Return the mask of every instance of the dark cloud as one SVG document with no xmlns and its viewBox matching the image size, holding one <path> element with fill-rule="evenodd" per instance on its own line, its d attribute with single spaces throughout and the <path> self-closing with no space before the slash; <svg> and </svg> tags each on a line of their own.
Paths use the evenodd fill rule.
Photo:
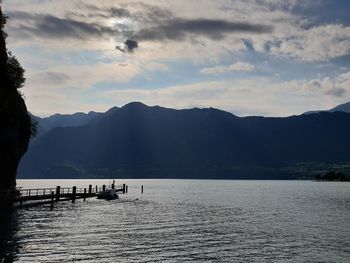
<svg viewBox="0 0 350 263">
<path fill-rule="evenodd" d="M 259 34 L 264 33 L 268 33 L 272 31 L 272 27 L 267 25 L 255 24 L 240 22 L 234 22 L 218 19 L 195 19 L 191 20 L 178 18 L 176 19 L 172 19 L 163 23 L 148 29 L 144 29 L 134 35 L 135 40 L 184 40 L 188 35 L 203 36 L 215 40 L 224 38 L 227 34 L 236 33 L 254 33 Z"/>
<path fill-rule="evenodd" d="M 345 93 L 347 91 L 343 88 L 334 88 L 332 89 L 327 91 L 326 94 L 331 95 L 338 97 L 342 97 Z"/>
<path fill-rule="evenodd" d="M 138 42 L 134 40 L 129 39 L 127 40 L 121 45 L 117 45 L 116 48 L 118 50 L 124 52 L 133 52 L 138 46 Z"/>
<path fill-rule="evenodd" d="M 63 73 L 59 72 L 48 71 L 46 72 L 39 73 L 32 77 L 32 79 L 37 80 L 44 84 L 55 85 L 65 84 L 70 78 L 69 76 Z"/>
<path fill-rule="evenodd" d="M 133 40 L 129 40 L 129 39 L 125 41 L 125 44 L 128 50 L 129 51 L 131 52 L 138 47 L 138 42 Z"/>
<path fill-rule="evenodd" d="M 117 8 L 113 7 L 109 9 L 108 12 L 111 16 L 124 17 L 129 17 L 131 16 L 129 10 L 128 10 L 124 8 Z"/>
<path fill-rule="evenodd" d="M 111 38 L 127 39 L 123 44 L 116 47 L 119 50 L 125 52 L 132 52 L 137 49 L 140 41 L 182 41 L 188 38 L 205 37 L 214 40 L 219 40 L 225 38 L 230 34 L 239 33 L 252 33 L 257 34 L 268 33 L 273 30 L 272 26 L 260 24 L 256 24 L 244 22 L 235 22 L 222 19 L 186 19 L 174 17 L 171 11 L 152 6 L 145 5 L 143 12 L 132 12 L 125 8 L 116 7 L 100 9 L 94 5 L 86 6 L 88 11 L 81 13 L 84 15 L 77 19 L 78 14 L 70 12 L 68 17 L 63 18 L 47 14 L 34 14 L 23 12 L 11 12 L 7 14 L 16 22 L 10 24 L 10 33 L 18 37 L 25 37 L 36 36 L 48 38 L 59 39 L 69 38 L 82 39 L 107 37 Z M 89 22 L 96 20 L 88 19 L 90 15 L 101 18 L 128 17 L 131 21 L 135 21 L 141 26 L 141 30 L 135 32 L 133 28 L 122 28 L 128 26 L 122 24 L 115 28 L 106 26 L 103 22 Z"/>
<path fill-rule="evenodd" d="M 60 37 L 73 37 L 96 36 L 102 36 L 103 34 L 107 34 L 114 33 L 110 29 L 97 24 L 89 23 L 82 22 L 69 19 L 64 19 L 56 17 L 50 15 L 46 15 L 41 18 L 36 24 L 37 28 L 39 34 L 44 34 L 49 36 Z"/>
<path fill-rule="evenodd" d="M 17 23 L 9 23 L 9 31 L 14 34 L 22 32 L 25 32 L 25 36 L 39 36 L 47 38 L 63 39 L 64 38 L 74 38 L 81 39 L 108 36 L 112 36 L 116 35 L 116 31 L 108 27 L 95 23 L 88 23 L 67 18 L 60 18 L 52 15 L 46 14 L 33 14 L 22 12 L 9 12 L 8 14 L 11 19 Z"/>
<path fill-rule="evenodd" d="M 89 4 L 85 4 L 84 6 L 85 8 L 78 11 L 71 11 L 67 13 L 69 17 L 91 18 L 111 18 L 115 17 L 116 18 L 120 18 L 131 17 L 131 15 L 128 9 L 115 7 L 107 8 L 103 8 L 93 5 Z"/>
<path fill-rule="evenodd" d="M 181 18 L 175 19 L 174 18 L 168 21 L 164 21 L 147 29 L 143 29 L 136 33 L 131 35 L 134 40 L 128 43 L 124 43 L 127 48 L 118 47 L 116 48 L 122 51 L 132 51 L 138 47 L 138 41 L 167 41 L 165 40 L 182 41 L 190 36 L 195 37 L 201 36 L 209 38 L 213 40 L 217 40 L 225 38 L 228 34 L 239 33 L 253 33 L 257 34 L 268 33 L 274 29 L 271 26 L 254 24 L 239 22 L 233 22 L 224 20 L 204 19 L 196 19 L 192 20 L 180 19 Z M 252 43 L 250 48 L 254 49 Z"/>
<path fill-rule="evenodd" d="M 254 51 L 255 51 L 253 43 L 253 41 L 249 39 L 242 39 L 242 41 L 244 45 L 247 49 L 247 50 Z"/>
<path fill-rule="evenodd" d="M 79 11 L 73 11 L 69 12 L 69 15 L 74 17 L 95 18 L 129 18 L 137 21 L 143 24 L 151 24 L 156 23 L 159 21 L 173 17 L 173 13 L 169 10 L 165 9 L 155 6 L 139 2 L 137 3 L 127 3 L 122 6 L 124 7 L 104 7 L 98 6 L 91 4 L 83 4 L 83 6 L 80 6 Z"/>
</svg>

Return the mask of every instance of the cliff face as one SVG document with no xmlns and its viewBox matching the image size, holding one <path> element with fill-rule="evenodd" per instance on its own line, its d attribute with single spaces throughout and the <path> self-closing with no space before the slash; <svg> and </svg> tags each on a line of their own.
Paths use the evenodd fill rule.
<svg viewBox="0 0 350 263">
<path fill-rule="evenodd" d="M 19 74 L 11 72 L 9 66 L 9 59 L 11 58 L 8 54 L 5 40 L 6 34 L 3 30 L 6 20 L 3 16 L 0 5 L 1 32 L 0 33 L 0 102 L 0 196 L 5 197 L 9 195 L 16 185 L 16 179 L 17 167 L 22 155 L 26 152 L 31 134 L 31 120 L 24 101 L 18 90 L 23 83 L 18 86 L 18 76 L 23 78 L 23 70 L 19 65 L 19 64 L 11 68 L 18 71 Z M 17 62 L 14 57 L 12 57 L 13 61 Z"/>
</svg>

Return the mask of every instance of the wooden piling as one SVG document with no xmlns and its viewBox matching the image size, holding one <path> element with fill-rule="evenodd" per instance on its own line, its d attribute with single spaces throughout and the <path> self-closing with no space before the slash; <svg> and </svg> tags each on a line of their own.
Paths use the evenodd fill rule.
<svg viewBox="0 0 350 263">
<path fill-rule="evenodd" d="M 52 191 L 51 194 L 51 205 L 50 209 L 53 210 L 54 202 L 54 191 Z"/>
<path fill-rule="evenodd" d="M 84 189 L 84 193 L 83 200 L 86 201 L 86 192 L 87 192 L 85 187 Z"/>
<path fill-rule="evenodd" d="M 123 190 L 122 191 L 124 195 L 126 192 L 126 184 L 123 184 Z"/>
<path fill-rule="evenodd" d="M 106 186 L 104 184 L 102 187 L 102 191 L 105 191 L 106 190 Z"/>
<path fill-rule="evenodd" d="M 127 195 L 128 191 L 128 185 L 126 185 L 125 188 L 125 192 Z"/>
<path fill-rule="evenodd" d="M 62 187 L 58 186 L 56 188 L 56 201 L 59 201 L 60 197 L 60 188 Z"/>
<path fill-rule="evenodd" d="M 89 192 L 87 193 L 91 194 L 92 192 L 92 185 L 90 183 L 89 188 Z"/>
<path fill-rule="evenodd" d="M 114 182 L 111 186 L 112 189 L 116 189 L 115 188 Z"/>
<path fill-rule="evenodd" d="M 141 194 L 143 194 L 143 193 L 144 188 L 142 184 L 141 189 Z"/>
<path fill-rule="evenodd" d="M 76 186 L 73 186 L 72 193 L 72 202 L 75 202 L 76 196 Z"/>
<path fill-rule="evenodd" d="M 96 184 L 95 193 L 99 192 L 98 191 L 98 186 Z"/>
</svg>

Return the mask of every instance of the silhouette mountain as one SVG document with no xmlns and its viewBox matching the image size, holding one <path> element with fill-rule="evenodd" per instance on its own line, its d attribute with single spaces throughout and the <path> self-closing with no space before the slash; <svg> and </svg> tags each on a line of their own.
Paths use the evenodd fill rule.
<svg viewBox="0 0 350 263">
<path fill-rule="evenodd" d="M 324 111 L 328 112 L 334 112 L 339 111 L 343 112 L 350 113 L 350 102 L 346 102 L 348 103 L 341 104 L 331 109 L 327 110 Z M 318 113 L 323 111 L 309 111 L 304 113 L 305 114 Z"/>
<path fill-rule="evenodd" d="M 37 123 L 37 136 L 32 140 L 36 141 L 43 135 L 49 131 L 57 127 L 73 127 L 85 125 L 99 121 L 99 117 L 104 118 L 115 111 L 119 109 L 118 107 L 113 107 L 105 113 L 91 111 L 88 113 L 79 112 L 72 114 L 55 114 L 49 117 L 41 118 L 30 113 L 31 118 Z"/>
<path fill-rule="evenodd" d="M 350 102 L 349 102 L 342 104 L 335 107 L 329 110 L 331 112 L 340 111 L 350 113 Z"/>
<path fill-rule="evenodd" d="M 101 115 L 97 121 L 79 127 L 57 127 L 46 133 L 29 150 L 22 160 L 19 172 L 22 178 L 81 178 L 85 177 L 98 178 L 122 177 L 127 178 L 223 178 L 290 179 L 300 176 L 293 170 L 284 169 L 299 163 L 346 162 L 350 161 L 350 114 L 339 112 L 330 113 L 326 112 L 282 118 L 248 117 L 240 117 L 214 108 L 177 110 L 157 106 L 151 107 L 134 101 L 117 110 L 113 110 Z"/>
</svg>

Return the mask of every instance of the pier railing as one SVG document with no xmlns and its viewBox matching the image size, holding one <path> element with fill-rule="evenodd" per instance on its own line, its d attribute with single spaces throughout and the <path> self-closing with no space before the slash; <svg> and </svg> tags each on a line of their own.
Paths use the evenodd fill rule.
<svg viewBox="0 0 350 263">
<path fill-rule="evenodd" d="M 87 193 L 88 194 L 95 194 L 98 192 L 110 189 L 115 189 L 117 193 L 118 192 L 122 192 L 126 190 L 124 185 L 104 185 L 99 187 L 97 186 L 93 187 L 90 184 L 88 188 L 84 188 L 80 187 L 81 188 L 73 187 L 59 187 L 59 186 L 55 188 L 18 188 L 17 190 L 19 194 L 20 197 L 41 196 L 51 195 L 53 191 L 56 195 L 59 190 L 60 195 L 61 194 L 73 194 L 74 191 L 76 195 Z"/>
<path fill-rule="evenodd" d="M 118 193 L 126 194 L 128 188 L 125 184 L 121 185 L 115 185 L 113 184 L 111 185 L 94 186 L 90 185 L 86 188 L 79 187 L 79 188 L 75 186 L 71 187 L 64 187 L 58 186 L 55 188 L 27 188 L 29 189 L 21 188 L 17 188 L 16 191 L 12 191 L 12 195 L 14 196 L 14 202 L 18 204 L 20 208 L 23 205 L 29 206 L 38 204 L 51 203 L 51 210 L 54 202 L 71 200 L 74 202 L 76 199 L 83 198 L 85 202 L 86 197 L 87 198 L 96 196 L 98 192 L 113 189 Z"/>
</svg>

